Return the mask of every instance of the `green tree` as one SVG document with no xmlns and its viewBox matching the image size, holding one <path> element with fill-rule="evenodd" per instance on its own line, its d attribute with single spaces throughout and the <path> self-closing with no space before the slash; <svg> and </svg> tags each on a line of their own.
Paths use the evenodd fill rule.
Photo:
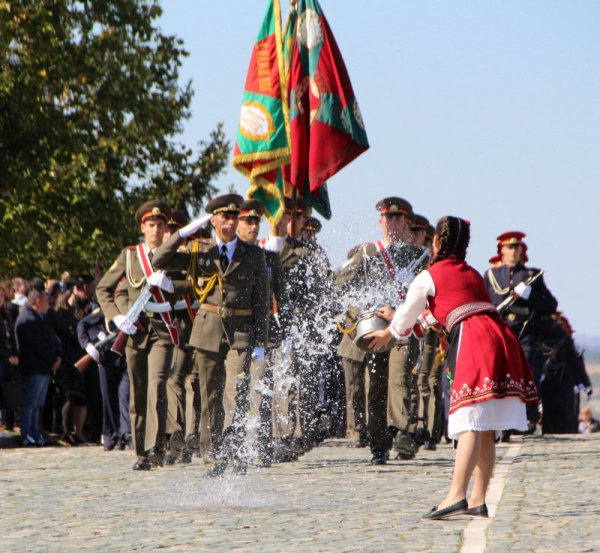
<svg viewBox="0 0 600 553">
<path fill-rule="evenodd" d="M 157 2 L 134 0 L 106 0 L 0 1 L 0 274 L 56 275 L 65 268 L 74 272 L 90 270 L 98 259 L 111 260 L 124 243 L 135 241 L 138 231 L 133 222 L 133 213 L 142 200 L 160 196 L 177 208 L 197 212 L 206 197 L 215 191 L 211 182 L 224 170 L 230 147 L 219 124 L 195 153 L 175 140 L 187 118 L 192 94 L 191 83 L 179 84 L 181 61 L 187 54 L 180 39 L 161 34 L 155 22 L 163 12 Z"/>
</svg>

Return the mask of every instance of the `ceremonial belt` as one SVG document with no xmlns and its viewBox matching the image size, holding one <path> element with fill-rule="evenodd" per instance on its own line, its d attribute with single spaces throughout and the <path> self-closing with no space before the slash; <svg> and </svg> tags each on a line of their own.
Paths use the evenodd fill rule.
<svg viewBox="0 0 600 553">
<path fill-rule="evenodd" d="M 496 309 L 494 305 L 488 302 L 475 302 L 462 305 L 456 308 L 449 313 L 446 318 L 446 328 L 449 333 L 456 325 L 467 317 L 477 313 L 490 312 L 496 312 Z"/>
<path fill-rule="evenodd" d="M 170 312 L 160 312 L 161 318 L 165 324 L 170 335 L 171 340 L 174 345 L 179 345 L 179 333 Z M 139 261 L 146 278 L 147 280 L 154 271 L 143 244 L 141 243 L 136 246 Z M 161 289 L 155 286 L 152 289 L 153 296 L 158 304 L 166 303 L 166 299 Z"/>
<path fill-rule="evenodd" d="M 207 303 L 200 304 L 200 309 L 209 312 L 214 313 L 218 315 L 222 318 L 225 318 L 233 316 L 252 316 L 252 309 L 233 308 Z"/>
</svg>

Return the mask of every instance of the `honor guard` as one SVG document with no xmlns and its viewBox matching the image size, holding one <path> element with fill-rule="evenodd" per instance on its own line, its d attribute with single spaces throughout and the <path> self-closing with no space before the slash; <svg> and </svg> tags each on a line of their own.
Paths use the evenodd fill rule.
<svg viewBox="0 0 600 553">
<path fill-rule="evenodd" d="M 394 347 L 391 351 L 365 354 L 354 345 L 352 330 L 356 323 L 356 317 L 360 309 L 351 305 L 346 313 L 347 325 L 337 353 L 342 357 L 346 378 L 346 392 L 348 423 L 348 437 L 362 447 L 367 434 L 373 456 L 371 464 L 386 464 L 393 437 L 404 439 L 401 452 L 412 454 L 418 449 L 408 434 L 410 424 L 416 424 L 416 413 L 411 414 L 411 388 L 416 390 L 414 368 L 417 363 L 419 348 L 417 340 L 413 338 L 406 344 Z M 411 203 L 401 198 L 389 197 L 377 202 L 376 207 L 380 215 L 379 224 L 383 233 L 383 239 L 353 248 L 350 258 L 336 274 L 336 283 L 343 295 L 352 296 L 359 302 L 366 303 L 371 308 L 380 303 L 390 303 L 395 306 L 403 299 L 406 289 L 416 274 L 424 268 L 428 261 L 428 250 L 410 244 L 411 236 L 410 231 L 413 215 Z M 368 413 L 365 418 L 365 372 L 369 370 L 369 388 L 367 394 Z M 388 398 L 388 380 L 390 393 Z"/>
<path fill-rule="evenodd" d="M 236 194 L 227 194 L 212 199 L 205 207 L 215 231 L 215 240 L 195 240 L 189 243 L 185 251 L 179 250 L 182 242 L 206 224 L 206 217 L 194 221 L 171 236 L 158 250 L 154 259 L 156 266 L 165 269 L 188 270 L 199 305 L 193 325 L 189 344 L 195 349 L 194 362 L 199 375 L 201 396 L 200 450 L 205 462 L 213 464 L 208 476 L 221 476 L 231 460 L 236 471 L 245 472 L 247 462 L 239 455 L 244 437 L 248 407 L 249 372 L 252 350 L 266 347 L 268 327 L 269 300 L 267 272 L 264 253 L 261 248 L 237 238 L 238 215 L 243 198 Z"/>
<path fill-rule="evenodd" d="M 415 430 L 415 440 L 418 445 L 425 445 L 426 449 L 435 450 L 442 433 L 443 409 L 442 364 L 435 363 L 441 329 L 438 324 L 438 328 L 432 326 L 423 332 L 423 352 L 420 363 L 417 369 L 417 382 L 418 392 L 411 396 L 413 400 L 418 402 L 417 411 L 417 426 Z M 423 215 L 415 214 L 410 227 L 413 246 L 428 247 L 432 258 L 431 243 L 434 231 L 427 218 Z M 428 245 L 428 229 L 431 237 Z"/>
<path fill-rule="evenodd" d="M 280 357 L 279 349 L 283 335 L 279 314 L 280 310 L 284 308 L 283 271 L 280 259 L 278 254 L 264 249 L 269 283 L 270 305 L 269 329 L 267 346 L 265 350 L 256 349 L 253 353 L 251 367 L 250 410 L 257 418 L 257 449 L 254 462 L 266 468 L 271 465 L 273 454 L 273 367 Z M 240 208 L 239 220 L 237 232 L 241 240 L 257 245 L 261 219 L 264 213 L 264 205 L 259 201 L 254 199 L 244 200 Z"/>
<path fill-rule="evenodd" d="M 148 470 L 153 466 L 161 466 L 164 462 L 166 416 L 167 412 L 166 381 L 171 364 L 173 346 L 179 343 L 178 330 L 171 310 L 173 283 L 167 274 L 154 271 L 153 256 L 162 242 L 166 224 L 171 215 L 171 210 L 165 202 L 158 200 L 146 201 L 136 212 L 135 219 L 139 226 L 144 239 L 139 245 L 124 248 L 117 259 L 100 280 L 96 291 L 98 300 L 107 320 L 121 332 L 129 335 L 125 349 L 130 385 L 130 415 L 137 460 L 133 467 L 134 470 Z M 119 306 L 125 303 L 130 309 L 147 283 L 152 285 L 152 297 L 137 321 L 131 321 Z"/>
<path fill-rule="evenodd" d="M 179 345 L 174 348 L 172 365 L 167 382 L 167 395 L 168 405 L 166 431 L 168 442 L 168 449 L 165 459 L 165 464 L 184 463 L 191 463 L 193 451 L 199 452 L 200 392 L 198 374 L 193 369 L 193 348 L 188 345 L 193 322 L 198 306 L 192 294 L 182 294 L 174 304 L 180 338 Z M 189 219 L 186 213 L 180 210 L 172 210 L 171 218 L 168 220 L 163 242 L 167 240 L 180 229 L 189 223 Z M 187 273 L 183 270 L 178 277 L 184 281 L 187 277 Z"/>
<path fill-rule="evenodd" d="M 527 259 L 527 246 L 523 241 L 525 234 L 519 231 L 508 231 L 497 237 L 497 253 L 501 256 L 500 265 L 488 269 L 484 276 L 492 302 L 497 306 L 504 305 L 500 313 L 518 337 L 528 362 L 534 373 L 539 388 L 540 371 L 535 371 L 534 357 L 539 337 L 539 322 L 541 318 L 552 315 L 556 310 L 558 302 L 545 285 L 540 270 L 525 266 Z M 528 418 L 531 431 L 535 430 L 535 425 L 538 417 L 535 406 L 528 406 Z"/>
<path fill-rule="evenodd" d="M 275 385 L 273 408 L 274 462 L 292 461 L 311 447 L 312 433 L 317 416 L 314 380 L 310 376 L 315 369 L 311 359 L 307 323 L 314 318 L 316 295 L 311 293 L 314 288 L 314 275 L 310 268 L 309 252 L 305 244 L 299 239 L 304 222 L 310 214 L 310 208 L 299 202 L 285 197 L 285 210 L 278 224 L 270 227 L 269 237 L 260 241 L 265 250 L 279 254 L 284 276 L 284 305 L 279 312 L 284 338 L 281 350 L 291 362 L 280 366 L 274 375 Z"/>
</svg>

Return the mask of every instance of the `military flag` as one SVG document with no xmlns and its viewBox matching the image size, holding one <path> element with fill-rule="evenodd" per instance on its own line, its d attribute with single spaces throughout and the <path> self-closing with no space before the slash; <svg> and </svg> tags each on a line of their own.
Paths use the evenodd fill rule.
<svg viewBox="0 0 600 553">
<path fill-rule="evenodd" d="M 279 0 L 270 0 L 252 52 L 243 95 L 240 121 L 234 149 L 233 166 L 251 180 L 247 193 L 247 197 L 259 199 L 265 206 L 265 215 L 270 222 L 277 224 L 284 210 L 283 197 L 283 182 L 278 168 L 290 160 L 289 120 L 287 90 L 283 53 L 280 4 Z"/>
<path fill-rule="evenodd" d="M 326 19 L 317 0 L 298 0 L 295 11 L 290 14 L 285 43 L 286 47 L 291 47 L 288 81 L 290 109 L 291 155 L 290 162 L 284 169 L 284 179 L 298 191 L 298 196 L 327 218 L 332 216 L 325 182 L 369 147 L 363 121 L 342 56 Z"/>
</svg>

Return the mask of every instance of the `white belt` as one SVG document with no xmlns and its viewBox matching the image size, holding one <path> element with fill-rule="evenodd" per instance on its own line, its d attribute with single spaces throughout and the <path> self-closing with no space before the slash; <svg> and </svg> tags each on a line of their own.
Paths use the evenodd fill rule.
<svg viewBox="0 0 600 553">
<path fill-rule="evenodd" d="M 145 310 L 154 313 L 163 313 L 171 311 L 171 306 L 169 302 L 163 302 L 159 303 L 150 301 L 144 307 Z"/>
</svg>

